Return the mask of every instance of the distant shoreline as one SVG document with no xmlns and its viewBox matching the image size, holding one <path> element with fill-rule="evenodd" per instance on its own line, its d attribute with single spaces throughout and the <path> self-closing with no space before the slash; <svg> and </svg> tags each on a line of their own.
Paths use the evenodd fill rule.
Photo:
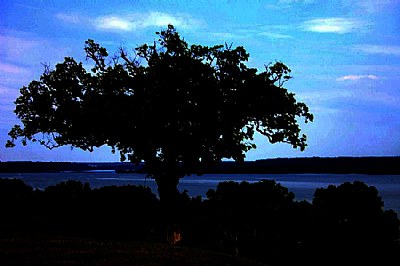
<svg viewBox="0 0 400 266">
<path fill-rule="evenodd" d="M 400 174 L 400 156 L 386 157 L 314 157 L 265 159 L 254 161 L 246 161 L 241 163 L 231 162 L 223 162 L 217 165 L 204 170 L 203 174 L 288 174 L 300 174 L 304 173 L 327 174 L 352 174 L 393 175 Z M 5 173 L 29 173 L 75 171 L 91 171 L 106 170 L 115 171 L 121 173 L 133 172 L 146 173 L 143 170 L 143 164 L 136 165 L 126 162 L 111 162 L 107 163 L 101 162 L 85 162 L 42 162 L 20 161 L 13 161 L 9 162 L 0 162 L 0 172 Z"/>
</svg>

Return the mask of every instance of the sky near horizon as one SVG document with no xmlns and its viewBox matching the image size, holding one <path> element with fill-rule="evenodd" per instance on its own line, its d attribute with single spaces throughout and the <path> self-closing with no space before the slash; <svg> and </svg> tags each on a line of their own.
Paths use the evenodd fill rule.
<svg viewBox="0 0 400 266">
<path fill-rule="evenodd" d="M 8 132 L 18 121 L 14 113 L 14 101 L 18 96 L 20 88 L 39 78 L 43 70 L 43 63 L 53 65 L 63 61 L 64 56 L 71 56 L 85 64 L 84 41 L 90 38 L 101 44 L 113 55 L 120 46 L 130 50 L 144 43 L 151 43 L 156 37 L 155 32 L 166 27 L 169 23 L 173 24 L 189 44 L 213 45 L 226 43 L 244 47 L 250 54 L 249 67 L 255 67 L 262 71 L 265 64 L 279 60 L 291 67 L 293 79 L 286 83 L 286 88 L 295 93 L 298 100 L 306 103 L 315 117 L 315 122 L 301 126 L 308 139 L 308 146 L 304 152 L 292 149 L 288 144 L 270 144 L 260 136 L 256 136 L 257 149 L 247 153 L 247 160 L 281 157 L 325 156 L 400 156 L 400 0 L 292 0 L 264 1 L 250 0 L 213 1 L 209 0 L 179 1 L 123 0 L 119 1 L 31 0 L 0 0 L 0 161 L 24 160 L 39 161 L 118 161 L 120 156 L 111 154 L 109 147 L 102 147 L 91 153 L 65 147 L 49 151 L 34 143 L 24 147 L 19 143 L 12 149 L 5 149 Z"/>
</svg>

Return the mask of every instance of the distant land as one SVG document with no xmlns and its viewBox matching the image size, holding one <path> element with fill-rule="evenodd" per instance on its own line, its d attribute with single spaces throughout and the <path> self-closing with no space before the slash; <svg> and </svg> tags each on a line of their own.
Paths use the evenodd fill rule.
<svg viewBox="0 0 400 266">
<path fill-rule="evenodd" d="M 222 174 L 265 174 L 318 173 L 352 174 L 400 174 L 400 156 L 392 156 L 390 157 L 326 157 L 284 158 L 270 159 L 266 159 L 254 161 L 247 161 L 242 163 L 230 162 L 223 162 L 213 167 L 206 169 L 203 173 Z M 71 171 L 77 172 L 82 171 L 94 171 L 113 170 L 119 172 L 131 172 L 146 173 L 143 169 L 143 164 L 136 165 L 126 162 L 95 163 L 67 162 L 42 162 L 20 161 L 13 161 L 11 162 L 0 162 L 0 172 L 7 173 L 7 172 L 20 173 L 56 172 Z"/>
</svg>

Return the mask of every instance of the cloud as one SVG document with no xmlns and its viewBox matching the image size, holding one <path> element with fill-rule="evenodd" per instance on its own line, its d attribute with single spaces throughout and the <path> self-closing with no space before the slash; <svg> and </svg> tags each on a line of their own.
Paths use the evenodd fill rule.
<svg viewBox="0 0 400 266">
<path fill-rule="evenodd" d="M 96 24 L 95 22 L 95 26 L 97 29 L 104 30 L 113 30 L 130 31 L 135 26 L 128 20 L 117 17 L 111 16 L 107 16 L 109 17 L 104 17 L 98 18 Z"/>
<path fill-rule="evenodd" d="M 352 0 L 353 4 L 356 4 L 362 9 L 366 12 L 371 14 L 372 13 L 377 13 L 382 11 L 392 6 L 394 7 L 395 5 L 399 3 L 399 1 L 397 0 L 378 0 L 380 1 L 374 0 L 356 0 L 358 1 Z"/>
<path fill-rule="evenodd" d="M 400 105 L 400 98 L 397 92 L 389 90 L 386 91 L 385 88 L 373 87 L 357 87 L 356 85 L 350 86 L 348 84 L 343 87 L 336 88 L 332 88 L 328 90 L 321 90 L 317 91 L 303 92 L 296 94 L 299 101 L 306 102 L 312 111 L 319 114 L 324 113 L 347 112 L 348 108 L 354 108 L 358 106 L 357 108 L 371 108 L 374 106 L 379 105 L 382 111 L 385 108 L 394 108 L 398 110 Z"/>
<path fill-rule="evenodd" d="M 6 35 L 0 35 L 0 47 L 2 47 L 3 51 L 4 52 L 11 58 L 20 58 L 25 56 L 31 52 L 33 50 L 41 46 L 41 42 L 34 40 L 12 36 Z"/>
<path fill-rule="evenodd" d="M 137 30 L 155 26 L 164 27 L 170 24 L 182 29 L 195 28 L 201 26 L 203 23 L 187 14 L 180 13 L 176 14 L 170 14 L 162 12 L 149 12 L 145 13 L 137 13 L 122 15 L 113 15 L 91 18 L 74 14 L 57 13 L 56 18 L 58 19 L 71 24 L 81 24 L 85 22 L 84 24 L 92 26 L 98 30 L 105 31 L 135 31 Z"/>
<path fill-rule="evenodd" d="M 208 33 L 207 31 L 207 36 L 211 35 L 214 38 L 221 38 L 225 40 L 239 39 L 243 39 L 248 37 L 248 35 L 242 34 L 235 34 L 228 32 L 214 32 Z"/>
<path fill-rule="evenodd" d="M 12 88 L 7 86 L 0 85 L 0 106 L 9 106 L 9 110 L 10 108 L 12 109 L 15 107 L 14 100 L 18 97 L 19 93 L 19 89 Z M 1 119 L 1 115 L 0 117 Z"/>
<path fill-rule="evenodd" d="M 258 34 L 264 36 L 265 36 L 272 39 L 292 39 L 293 37 L 293 36 L 285 34 L 276 33 L 270 32 L 262 32 Z"/>
<path fill-rule="evenodd" d="M 28 81 L 28 76 L 29 78 L 32 74 L 31 70 L 29 69 L 12 64 L 0 62 L 0 95 L 2 95 L 2 97 L 10 92 L 10 87 L 20 87 L 21 82 L 25 82 Z M 8 85 L 8 88 L 3 87 Z"/>
<path fill-rule="evenodd" d="M 336 100 L 342 98 L 348 98 L 352 97 L 353 93 L 349 90 L 337 89 L 328 89 L 330 90 L 325 90 L 306 92 L 297 93 L 296 95 L 300 101 L 303 101 L 311 104 L 318 105 L 324 102 L 329 101 Z"/>
<path fill-rule="evenodd" d="M 10 90 L 9 89 L 0 87 L 0 95 L 7 94 Z"/>
<path fill-rule="evenodd" d="M 342 82 L 343 81 L 355 81 L 364 79 L 377 80 L 379 79 L 379 77 L 375 75 L 345 75 L 347 76 L 343 76 L 336 79 L 336 81 Z"/>
<path fill-rule="evenodd" d="M 269 25 L 254 25 L 250 26 L 246 26 L 238 28 L 233 32 L 203 32 L 209 37 L 210 35 L 215 38 L 221 38 L 225 41 L 234 40 L 253 39 L 262 37 L 266 37 L 270 39 L 293 39 L 294 37 L 286 33 L 289 27 L 282 25 L 275 26 Z M 285 33 L 279 33 L 283 31 Z"/>
<path fill-rule="evenodd" d="M 199 21 L 186 14 L 171 15 L 166 13 L 158 12 L 151 12 L 146 16 L 144 24 L 145 27 L 154 26 L 165 26 L 169 24 L 173 24 L 175 26 L 183 28 L 188 28 L 197 27 L 203 24 Z"/>
<path fill-rule="evenodd" d="M 340 18 L 335 17 L 331 18 L 322 18 L 305 21 L 301 27 L 303 30 L 308 31 L 322 33 L 338 33 L 340 34 L 352 32 L 362 29 L 369 25 L 366 22 L 359 20 L 347 18 Z"/>
<path fill-rule="evenodd" d="M 24 66 L 24 68 L 28 73 L 24 72 L 19 74 L 16 80 L 20 82 L 27 81 L 33 77 L 30 75 L 38 71 L 42 72 L 43 66 L 39 63 L 44 62 L 54 62 L 61 61 L 67 55 L 71 54 L 73 47 L 69 45 L 66 45 L 53 39 L 40 38 L 36 35 L 25 32 L 9 32 L 14 35 L 0 35 L 0 57 L 3 64 L 6 62 L 14 65 L 14 67 L 8 66 L 7 70 L 4 65 L 2 70 L 13 71 L 15 75 L 3 75 L 0 79 L 0 83 L 5 83 L 5 79 L 7 79 L 9 83 L 11 77 L 17 77 L 16 72 L 23 69 L 16 70 L 16 66 Z"/>
<path fill-rule="evenodd" d="M 84 17 L 77 15 L 79 14 L 69 14 L 59 13 L 55 15 L 55 17 L 65 22 L 73 24 L 78 24 L 82 22 L 83 18 Z"/>
<path fill-rule="evenodd" d="M 279 0 L 279 2 L 278 0 L 279 4 L 288 4 L 297 3 L 301 3 L 308 4 L 313 3 L 317 0 Z"/>
<path fill-rule="evenodd" d="M 31 5 L 21 4 L 14 4 L 17 6 L 32 10 L 39 11 L 37 10 L 42 10 L 38 7 L 32 6 Z"/>
<path fill-rule="evenodd" d="M 10 74 L 24 74 L 29 72 L 26 69 L 19 67 L 15 65 L 4 63 L 0 62 L 0 72 L 2 72 Z"/>
<path fill-rule="evenodd" d="M 295 4 L 311 4 L 316 2 L 318 0 L 278 0 L 278 1 L 273 3 L 267 4 L 266 3 L 265 8 L 270 9 L 286 9 L 290 8 Z"/>
<path fill-rule="evenodd" d="M 365 53 L 372 54 L 389 55 L 396 56 L 400 56 L 400 46 L 380 45 L 358 45 L 354 47 L 356 50 L 361 51 Z"/>
</svg>

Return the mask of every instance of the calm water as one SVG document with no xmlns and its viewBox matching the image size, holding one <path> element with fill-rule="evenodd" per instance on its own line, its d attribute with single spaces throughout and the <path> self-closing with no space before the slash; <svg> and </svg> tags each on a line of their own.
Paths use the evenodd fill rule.
<svg viewBox="0 0 400 266">
<path fill-rule="evenodd" d="M 185 188 L 190 196 L 195 196 L 200 195 L 205 198 L 208 189 L 215 188 L 219 182 L 231 180 L 239 182 L 243 181 L 252 182 L 256 182 L 263 179 L 272 179 L 286 187 L 295 194 L 297 200 L 306 200 L 311 201 L 316 188 L 326 187 L 331 184 L 338 185 L 348 181 L 361 181 L 370 186 L 376 187 L 385 204 L 383 208 L 395 210 L 400 215 L 400 175 L 368 175 L 354 174 L 350 175 L 330 174 L 238 174 L 207 174 L 200 176 L 188 176 L 180 180 L 179 188 L 182 192 Z M 91 171 L 87 172 L 39 173 L 23 173 L 19 174 L 11 173 L 0 173 L 0 178 L 16 178 L 21 179 L 27 184 L 35 188 L 43 189 L 50 185 L 54 185 L 63 181 L 72 180 L 76 180 L 89 183 L 92 188 L 95 188 L 112 185 L 144 185 L 148 186 L 156 193 L 156 185 L 154 180 L 146 178 L 144 174 L 117 174 L 113 171 Z"/>
</svg>

